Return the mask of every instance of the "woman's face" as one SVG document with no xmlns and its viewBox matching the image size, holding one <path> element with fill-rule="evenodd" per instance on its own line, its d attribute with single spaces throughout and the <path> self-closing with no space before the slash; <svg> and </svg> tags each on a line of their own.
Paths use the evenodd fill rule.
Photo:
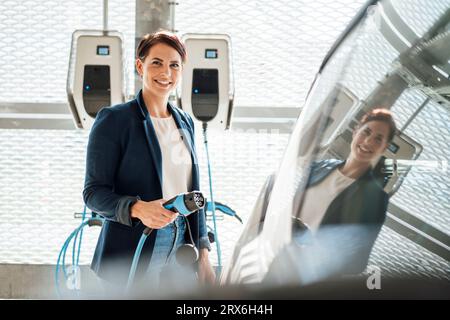
<svg viewBox="0 0 450 320">
<path fill-rule="evenodd" d="M 182 66 L 182 60 L 180 54 L 172 47 L 163 43 L 158 43 L 151 47 L 148 54 L 143 62 L 139 59 L 136 60 L 136 67 L 138 72 L 142 77 L 144 90 L 150 93 L 151 95 L 167 97 L 171 91 L 175 89 L 181 76 Z"/>
<path fill-rule="evenodd" d="M 353 137 L 351 145 L 351 157 L 359 162 L 370 163 L 381 155 L 388 146 L 388 138 L 390 131 L 389 125 L 386 122 L 374 120 L 366 123 L 353 132 Z"/>
</svg>

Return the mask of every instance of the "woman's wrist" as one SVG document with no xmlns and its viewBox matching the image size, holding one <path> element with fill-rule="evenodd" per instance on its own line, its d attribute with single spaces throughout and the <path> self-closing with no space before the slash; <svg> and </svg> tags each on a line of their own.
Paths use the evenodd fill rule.
<svg viewBox="0 0 450 320">
<path fill-rule="evenodd" d="M 199 260 L 209 260 L 209 253 L 208 249 L 204 248 L 206 249 L 200 249 L 199 252 Z"/>
<path fill-rule="evenodd" d="M 136 218 L 140 219 L 140 207 L 143 201 L 142 200 L 138 200 L 131 206 L 130 210 L 130 214 L 131 218 Z"/>
</svg>

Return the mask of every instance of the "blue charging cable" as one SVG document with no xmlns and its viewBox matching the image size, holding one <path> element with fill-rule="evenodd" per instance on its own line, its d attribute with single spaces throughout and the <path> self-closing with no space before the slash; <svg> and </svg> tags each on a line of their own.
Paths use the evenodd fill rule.
<svg viewBox="0 0 450 320">
<path fill-rule="evenodd" d="M 220 271 L 222 266 L 221 257 L 221 250 L 218 235 L 217 227 L 215 210 L 216 210 L 213 194 L 212 183 L 212 178 L 210 161 L 209 154 L 207 136 L 207 122 L 203 122 L 203 132 L 205 149 L 207 158 L 207 162 L 209 181 L 209 185 L 211 201 L 210 200 L 211 206 L 211 210 L 213 219 L 213 223 L 215 236 L 215 240 L 218 260 L 218 267 Z"/>
<path fill-rule="evenodd" d="M 84 228 L 82 228 L 79 233 L 79 237 L 78 238 L 78 233 L 76 234 L 73 242 L 72 255 L 72 260 L 73 272 L 75 272 L 74 276 L 73 277 L 74 281 L 76 278 L 76 274 L 78 271 L 80 252 L 81 254 L 81 246 Z M 81 223 L 85 222 L 86 215 L 86 211 L 87 207 L 85 204 L 83 210 Z M 78 241 L 78 249 L 76 254 L 77 243 L 77 239 Z"/>
<path fill-rule="evenodd" d="M 218 210 L 228 215 L 236 218 L 241 224 L 243 223 L 242 219 L 238 216 L 236 212 L 228 206 L 219 202 L 216 201 L 214 204 L 216 210 Z M 211 211 L 212 203 L 208 201 L 206 205 L 206 211 Z"/>
<path fill-rule="evenodd" d="M 146 240 L 153 230 L 154 229 L 146 228 L 142 234 L 134 254 L 130 271 L 127 284 L 126 291 L 127 293 L 131 289 L 135 276 L 135 275 L 142 250 L 142 249 L 146 241 Z"/>
<path fill-rule="evenodd" d="M 74 240 L 74 247 L 75 245 L 77 237 L 78 239 L 78 251 L 75 259 L 75 248 L 71 251 L 73 252 L 72 261 L 74 266 L 78 266 L 80 253 L 81 249 L 82 232 L 84 227 L 88 225 L 89 226 L 95 225 L 102 226 L 104 218 L 91 218 L 85 221 L 86 212 L 85 214 L 86 207 L 83 213 L 83 221 L 69 236 L 64 243 L 59 253 L 55 269 L 55 286 L 58 297 L 61 297 L 60 285 L 59 280 L 60 267 L 61 263 L 64 276 L 64 279 L 68 280 L 68 276 L 65 263 L 67 249 L 68 249 L 72 240 Z M 78 235 L 80 235 L 79 239 Z"/>
<path fill-rule="evenodd" d="M 80 256 L 82 239 L 83 235 L 83 230 L 85 229 L 81 229 L 80 233 L 80 237 L 78 239 L 78 250 L 77 252 L 76 259 L 74 259 L 75 257 L 75 244 L 77 240 L 78 234 L 75 237 L 74 243 L 73 247 L 72 260 L 73 265 L 78 266 L 79 262 L 79 258 Z M 87 207 L 88 206 L 84 205 L 83 213 L 82 214 L 82 218 L 81 222 L 83 223 L 85 221 L 86 217 L 86 211 Z"/>
</svg>

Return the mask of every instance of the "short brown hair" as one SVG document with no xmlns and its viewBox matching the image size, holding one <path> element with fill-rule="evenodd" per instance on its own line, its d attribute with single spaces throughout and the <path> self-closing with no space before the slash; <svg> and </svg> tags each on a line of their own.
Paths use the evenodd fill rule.
<svg viewBox="0 0 450 320">
<path fill-rule="evenodd" d="M 388 124 L 390 131 L 388 137 L 388 142 L 392 141 L 397 131 L 396 125 L 393 116 L 392 112 L 386 109 L 382 108 L 377 108 L 368 112 L 364 115 L 360 121 L 359 126 L 360 127 L 367 123 L 371 121 L 380 121 L 385 123 Z"/>
<path fill-rule="evenodd" d="M 183 63 L 186 59 L 186 49 L 184 45 L 177 35 L 165 30 L 161 30 L 150 34 L 146 34 L 141 40 L 137 47 L 136 52 L 136 58 L 144 61 L 150 50 L 153 46 L 159 43 L 163 43 L 168 45 L 176 50 L 180 55 Z"/>
</svg>

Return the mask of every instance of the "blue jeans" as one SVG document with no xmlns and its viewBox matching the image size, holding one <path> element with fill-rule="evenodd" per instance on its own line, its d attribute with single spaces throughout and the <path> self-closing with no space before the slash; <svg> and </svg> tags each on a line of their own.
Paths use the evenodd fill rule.
<svg viewBox="0 0 450 320">
<path fill-rule="evenodd" d="M 178 248 L 186 243 L 184 236 L 186 231 L 186 221 L 184 217 L 180 215 L 174 222 L 161 229 L 158 229 L 152 256 L 148 266 L 145 278 L 145 282 L 154 289 L 159 289 L 162 283 L 167 283 L 167 280 L 172 280 L 176 278 L 187 271 L 187 269 L 179 265 L 176 260 L 176 252 Z M 163 277 L 168 279 L 162 279 Z M 184 280 L 187 277 L 183 277 Z"/>
</svg>

